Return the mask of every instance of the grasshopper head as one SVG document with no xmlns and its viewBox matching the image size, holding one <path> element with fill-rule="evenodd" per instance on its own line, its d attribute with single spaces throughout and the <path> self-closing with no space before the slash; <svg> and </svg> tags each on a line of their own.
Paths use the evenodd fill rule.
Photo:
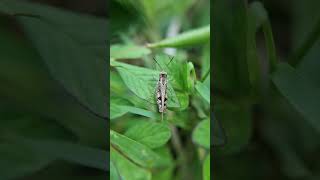
<svg viewBox="0 0 320 180">
<path fill-rule="evenodd" d="M 167 73 L 163 71 L 160 72 L 160 77 L 166 78 L 167 77 Z"/>
</svg>

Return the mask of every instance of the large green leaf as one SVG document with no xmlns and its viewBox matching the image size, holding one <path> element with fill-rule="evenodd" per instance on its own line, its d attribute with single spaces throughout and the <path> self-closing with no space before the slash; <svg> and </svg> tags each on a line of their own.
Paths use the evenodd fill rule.
<svg viewBox="0 0 320 180">
<path fill-rule="evenodd" d="M 155 98 L 156 86 L 158 79 L 157 79 L 159 76 L 159 72 L 155 70 L 144 68 L 115 61 L 111 65 L 116 67 L 125 84 L 126 84 L 129 89 L 139 97 L 151 103 L 155 104 Z M 178 108 L 180 105 L 178 101 L 177 97 L 173 89 L 169 84 L 167 88 L 168 94 L 168 107 Z"/>
<path fill-rule="evenodd" d="M 76 14 L 53 8 L 32 3 L 17 1 L 7 1 L 5 0 L 0 2 L 0 12 L 10 15 L 14 15 L 22 26 L 25 32 L 42 58 L 46 63 L 53 77 L 71 94 L 76 97 L 78 101 L 91 111 L 103 117 L 107 117 L 107 69 L 106 71 L 107 64 L 103 57 L 107 55 L 105 46 L 106 38 L 106 21 L 102 19 Z"/>
<path fill-rule="evenodd" d="M 115 149 L 111 147 L 111 159 L 116 169 L 119 173 L 120 177 L 120 179 L 124 179 L 141 180 L 151 180 L 151 174 L 148 170 L 141 167 L 131 161 L 124 156 Z"/>
<path fill-rule="evenodd" d="M 120 134 L 112 130 L 110 130 L 110 140 L 112 147 L 116 148 L 118 150 L 127 157 L 139 165 L 143 167 L 152 168 L 152 167 L 156 167 L 162 164 L 160 157 L 148 147 L 123 135 Z"/>
<path fill-rule="evenodd" d="M 201 121 L 196 127 L 193 132 L 192 137 L 193 141 L 199 145 L 204 147 L 208 149 L 210 149 L 210 120 L 208 119 Z"/>
<path fill-rule="evenodd" d="M 157 148 L 163 145 L 170 139 L 171 135 L 170 129 L 167 124 L 163 123 L 149 122 L 144 122 L 134 126 L 127 130 L 128 131 L 124 134 L 128 137 L 151 148 Z"/>
<path fill-rule="evenodd" d="M 320 90 L 319 86 L 314 82 L 308 78 L 299 73 L 293 68 L 287 64 L 279 64 L 276 72 L 272 75 L 272 79 L 278 89 L 291 104 L 295 107 L 297 111 L 301 113 L 307 122 L 311 124 L 319 133 L 320 131 L 320 125 L 319 121 L 320 113 L 318 109 L 320 105 L 320 93 L 319 95 Z"/>
</svg>

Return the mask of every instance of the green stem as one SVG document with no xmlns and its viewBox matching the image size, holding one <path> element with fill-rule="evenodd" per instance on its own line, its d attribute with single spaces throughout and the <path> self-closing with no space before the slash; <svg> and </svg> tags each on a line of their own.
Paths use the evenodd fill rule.
<svg viewBox="0 0 320 180">
<path fill-rule="evenodd" d="M 264 22 L 262 26 L 265 38 L 267 48 L 269 63 L 269 68 L 270 72 L 273 72 L 275 70 L 277 63 L 277 58 L 275 46 L 273 36 L 271 25 L 269 20 L 268 20 Z"/>
<path fill-rule="evenodd" d="M 303 43 L 295 52 L 289 59 L 289 64 L 295 67 L 296 66 L 300 63 L 303 58 L 309 51 L 318 40 L 320 36 L 320 20 L 319 18 L 315 26 L 307 37 L 305 41 Z"/>
</svg>

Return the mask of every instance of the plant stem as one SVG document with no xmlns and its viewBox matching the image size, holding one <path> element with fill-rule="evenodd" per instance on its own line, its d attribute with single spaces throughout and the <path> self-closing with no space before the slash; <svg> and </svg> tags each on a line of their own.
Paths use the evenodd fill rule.
<svg viewBox="0 0 320 180">
<path fill-rule="evenodd" d="M 174 149 L 180 162 L 178 163 L 181 169 L 179 170 L 181 170 L 183 179 L 185 179 L 186 180 L 191 178 L 190 174 L 189 176 L 189 171 L 188 169 L 186 156 L 180 140 L 180 137 L 176 127 L 172 125 L 170 125 L 171 130 L 172 134 L 172 142 L 171 140 Z"/>
<path fill-rule="evenodd" d="M 269 63 L 269 72 L 271 72 L 271 73 L 275 70 L 277 63 L 277 59 L 275 46 L 273 36 L 271 25 L 269 20 L 265 21 L 262 26 L 265 38 L 267 48 Z"/>
</svg>

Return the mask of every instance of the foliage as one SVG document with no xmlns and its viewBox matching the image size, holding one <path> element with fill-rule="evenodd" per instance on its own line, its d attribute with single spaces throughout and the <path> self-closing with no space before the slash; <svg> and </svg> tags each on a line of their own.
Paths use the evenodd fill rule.
<svg viewBox="0 0 320 180">
<path fill-rule="evenodd" d="M 212 50 L 213 66 L 214 108 L 215 118 L 219 119 L 226 134 L 226 145 L 219 147 L 215 147 L 213 179 L 319 179 L 319 130 L 319 73 L 319 45 L 318 40 L 320 36 L 319 26 L 319 11 L 311 10 L 320 5 L 318 1 L 292 1 L 293 12 L 287 11 L 288 5 L 269 1 L 247 3 L 246 1 L 217 0 L 213 2 L 212 10 L 213 24 L 213 35 Z M 284 50 L 282 41 L 288 41 L 280 33 L 286 34 L 288 39 L 292 40 L 293 45 L 289 47 L 290 51 Z M 292 26 L 286 25 L 283 29 L 279 28 L 279 24 L 288 23 L 291 18 Z M 275 14 L 286 14 L 287 18 L 283 20 Z M 219 140 L 216 135 L 212 138 Z M 318 19 L 311 19 L 316 16 Z"/>
<path fill-rule="evenodd" d="M 208 1 L 186 1 L 182 2 L 168 1 L 111 1 L 112 15 L 112 21 L 119 24 L 119 28 L 114 28 L 111 34 L 112 43 L 110 48 L 111 84 L 111 119 L 110 142 L 112 175 L 113 179 L 154 179 L 158 180 L 179 179 L 208 179 L 210 175 L 210 80 L 209 74 L 210 67 L 203 68 L 204 64 L 209 65 L 210 43 L 209 44 L 210 34 L 209 20 L 204 12 L 210 12 L 207 7 L 203 13 L 203 8 L 207 6 Z M 166 71 L 168 75 L 168 108 L 163 121 L 157 109 L 155 98 L 155 91 L 160 71 Z M 174 27 L 182 30 L 174 32 L 175 36 L 163 36 Z M 135 11 L 136 21 L 128 21 L 129 13 Z M 121 14 L 128 18 L 121 18 L 116 15 L 121 13 L 114 8 L 122 9 Z M 194 24 L 200 18 L 206 19 L 203 24 Z M 187 18 L 188 10 L 195 8 L 197 9 Z M 173 54 L 167 51 L 169 47 L 174 49 Z M 161 13 L 155 13 L 161 10 Z"/>
<path fill-rule="evenodd" d="M 0 5 L 0 32 L 1 36 L 0 49 L 0 123 L 0 149 L 1 153 L 0 162 L 0 179 L 73 179 L 76 173 L 79 180 L 83 178 L 78 175 L 82 173 L 85 178 L 89 173 L 92 178 L 105 179 L 110 164 L 106 164 L 108 152 L 106 144 L 107 114 L 107 94 L 108 90 L 107 79 L 107 65 L 105 49 L 107 26 L 106 19 L 59 9 L 49 6 L 23 1 L 1 0 Z"/>
</svg>

